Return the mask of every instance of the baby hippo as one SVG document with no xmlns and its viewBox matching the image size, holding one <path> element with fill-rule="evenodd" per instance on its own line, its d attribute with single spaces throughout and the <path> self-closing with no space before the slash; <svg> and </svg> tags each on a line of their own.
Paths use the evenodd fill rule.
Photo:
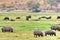
<svg viewBox="0 0 60 40">
<path fill-rule="evenodd" d="M 34 37 L 38 37 L 37 36 L 39 37 L 42 36 L 43 38 L 43 33 L 38 29 L 34 31 Z"/>
<path fill-rule="evenodd" d="M 52 36 L 54 36 L 52 35 L 56 36 L 56 33 L 54 32 L 55 31 L 49 30 L 45 32 L 45 36 L 49 35 Z"/>
</svg>

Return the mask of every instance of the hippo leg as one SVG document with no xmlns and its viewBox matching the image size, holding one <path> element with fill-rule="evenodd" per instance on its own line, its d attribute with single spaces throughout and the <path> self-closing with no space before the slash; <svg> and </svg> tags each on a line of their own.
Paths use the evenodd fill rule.
<svg viewBox="0 0 60 40">
<path fill-rule="evenodd" d="M 56 34 L 53 35 L 56 36 Z"/>
<path fill-rule="evenodd" d="M 57 30 L 55 29 L 54 29 L 55 31 Z"/>
<path fill-rule="evenodd" d="M 37 37 L 37 35 L 34 35 L 34 37 Z"/>
<path fill-rule="evenodd" d="M 39 33 L 38 37 L 42 36 L 40 35 Z"/>
<path fill-rule="evenodd" d="M 53 34 L 50 34 L 50 36 L 53 36 Z"/>
<path fill-rule="evenodd" d="M 47 36 L 47 34 L 44 35 Z"/>
<path fill-rule="evenodd" d="M 13 32 L 13 30 L 10 31 Z"/>
<path fill-rule="evenodd" d="M 6 30 L 2 30 L 2 32 L 6 32 Z"/>
<path fill-rule="evenodd" d="M 43 34 L 40 35 L 43 37 Z"/>
</svg>

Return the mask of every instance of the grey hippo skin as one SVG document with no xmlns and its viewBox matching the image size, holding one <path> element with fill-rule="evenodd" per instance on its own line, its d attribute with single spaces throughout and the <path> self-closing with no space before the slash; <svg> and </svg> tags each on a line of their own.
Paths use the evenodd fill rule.
<svg viewBox="0 0 60 40">
<path fill-rule="evenodd" d="M 43 33 L 39 30 L 35 30 L 34 33 L 34 37 L 38 37 L 36 36 L 41 37 L 39 36 L 43 37 Z"/>
<path fill-rule="evenodd" d="M 54 32 L 55 31 L 49 30 L 45 32 L 45 36 L 49 35 L 52 36 L 54 36 L 52 35 L 56 36 L 56 33 Z"/>
<path fill-rule="evenodd" d="M 13 32 L 13 29 L 10 27 L 2 27 L 2 32 Z"/>
<path fill-rule="evenodd" d="M 51 28 L 51 30 L 56 30 L 54 31 L 58 30 L 59 26 L 57 25 L 52 25 Z"/>
</svg>

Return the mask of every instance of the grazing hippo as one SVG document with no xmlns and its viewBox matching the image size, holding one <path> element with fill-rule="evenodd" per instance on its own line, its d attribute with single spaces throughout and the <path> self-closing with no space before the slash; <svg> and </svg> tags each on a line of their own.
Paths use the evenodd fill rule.
<svg viewBox="0 0 60 40">
<path fill-rule="evenodd" d="M 13 29 L 10 27 L 2 27 L 2 32 L 13 32 Z"/>
<path fill-rule="evenodd" d="M 41 18 L 46 18 L 46 16 L 42 16 Z"/>
<path fill-rule="evenodd" d="M 47 19 L 51 19 L 51 16 L 47 17 L 45 18 Z"/>
<path fill-rule="evenodd" d="M 26 20 L 29 21 L 29 19 L 32 17 L 30 16 L 26 16 Z"/>
<path fill-rule="evenodd" d="M 57 16 L 57 19 L 60 19 L 60 16 Z"/>
<path fill-rule="evenodd" d="M 16 17 L 16 19 L 20 19 L 20 17 Z"/>
<path fill-rule="evenodd" d="M 13 19 L 9 20 L 12 21 L 16 21 Z"/>
<path fill-rule="evenodd" d="M 34 32 L 34 36 L 37 37 L 38 35 L 38 37 L 42 36 L 43 38 L 43 33 L 39 30 L 35 30 Z"/>
<path fill-rule="evenodd" d="M 60 27 L 58 27 L 57 30 L 60 31 Z"/>
<path fill-rule="evenodd" d="M 37 18 L 40 19 L 41 19 L 41 17 Z"/>
<path fill-rule="evenodd" d="M 57 25 L 52 25 L 51 28 L 51 30 L 56 30 L 54 31 L 58 30 L 59 26 Z"/>
<path fill-rule="evenodd" d="M 9 20 L 9 17 L 5 17 L 4 20 Z"/>
<path fill-rule="evenodd" d="M 45 32 L 45 36 L 49 35 L 52 36 L 54 36 L 52 35 L 56 36 L 56 33 L 54 32 L 55 31 L 49 30 Z"/>
</svg>

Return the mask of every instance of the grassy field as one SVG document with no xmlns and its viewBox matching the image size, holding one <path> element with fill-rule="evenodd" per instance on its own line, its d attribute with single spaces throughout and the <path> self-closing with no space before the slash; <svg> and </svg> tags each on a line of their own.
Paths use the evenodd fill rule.
<svg viewBox="0 0 60 40">
<path fill-rule="evenodd" d="M 47 36 L 35 38 L 33 34 L 33 31 L 36 29 L 41 29 L 39 30 L 43 31 L 44 34 L 44 31 L 49 30 L 50 30 L 51 25 L 58 24 L 60 27 L 60 19 L 56 20 L 58 19 L 56 19 L 59 14 L 60 16 L 60 14 L 52 13 L 35 13 L 37 14 L 33 13 L 28 13 L 30 14 L 26 13 L 20 13 L 22 14 L 18 13 L 12 13 L 10 14 L 6 13 L 2 14 L 1 12 L 0 17 L 0 26 L 11 26 L 14 30 L 14 32 L 12 33 L 2 33 L 1 31 L 1 27 L 0 30 L 0 40 L 60 40 L 60 32 L 58 31 L 56 31 L 57 35 L 58 36 Z M 52 19 L 41 19 L 38 21 L 34 21 L 34 19 L 36 19 L 41 16 L 52 16 Z M 9 17 L 10 19 L 14 19 L 16 21 L 3 21 L 4 17 Z M 26 18 L 24 18 L 28 15 L 31 15 L 32 17 L 30 21 L 26 21 Z M 18 20 L 15 18 L 17 17 L 20 16 L 21 18 L 22 19 Z"/>
</svg>

